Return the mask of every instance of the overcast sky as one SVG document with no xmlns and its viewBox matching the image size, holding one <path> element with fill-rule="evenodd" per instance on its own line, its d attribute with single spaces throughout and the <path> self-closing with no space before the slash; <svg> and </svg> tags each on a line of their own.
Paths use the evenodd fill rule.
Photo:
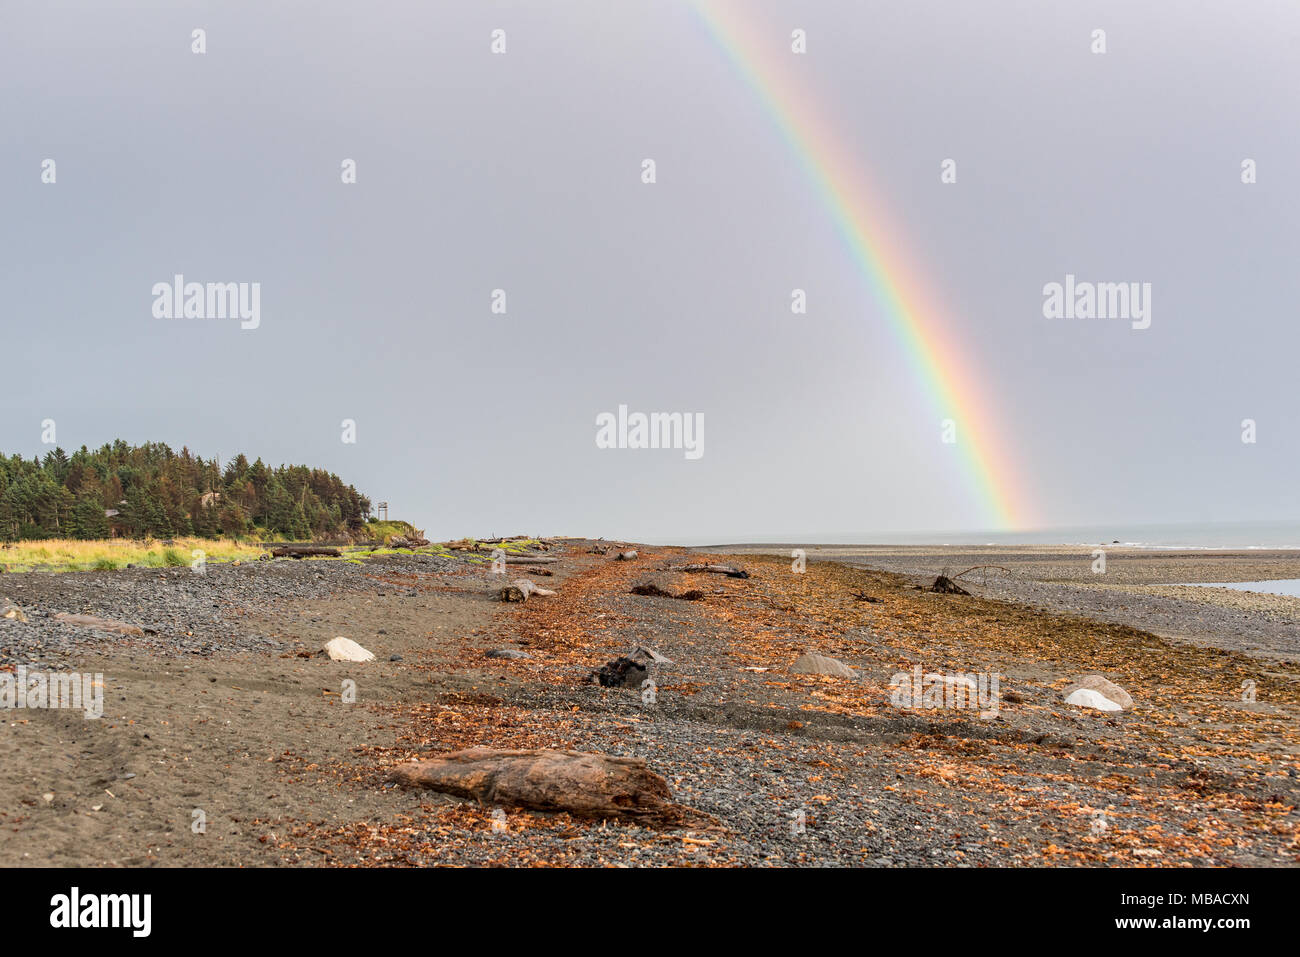
<svg viewBox="0 0 1300 957">
<path fill-rule="evenodd" d="M 122 439 L 327 467 L 437 537 L 545 532 L 653 540 L 805 539 L 919 529 L 984 529 L 989 516 L 873 292 L 769 112 L 686 1 L 312 2 L 0 2 L 0 286 L 4 308 L 0 451 L 42 455 L 41 421 L 53 418 L 64 449 Z M 744 0 L 745 20 L 767 46 L 764 61 L 799 73 L 899 228 L 889 231 L 937 301 L 1006 431 L 1024 512 L 1040 525 L 1300 518 L 1296 357 L 1300 347 L 1300 7 L 1291 0 L 1114 3 Z M 1044 318 L 1043 286 L 1070 273 L 1087 280 L 1152 283 L 1152 324 Z M 152 287 L 180 272 L 188 281 L 261 283 L 261 323 L 154 318 Z M 704 452 L 597 448 L 596 416 L 618 409 L 704 414 Z M 793 28 L 806 30 L 809 51 L 790 64 Z M 791 314 L 791 289 L 807 290 L 808 314 Z M 957 183 L 940 182 L 940 162 L 957 159 Z M 206 29 L 206 54 L 191 52 L 193 29 Z M 1257 443 L 1241 442 L 1244 418 L 1257 421 Z M 491 312 L 492 290 L 506 290 L 506 314 Z M 655 159 L 657 182 L 642 183 L 642 159 Z M 356 160 L 357 183 L 342 183 L 341 163 Z M 1242 184 L 1245 158 L 1256 160 L 1258 182 Z M 505 30 L 506 54 L 491 52 L 492 30 Z M 1097 28 L 1106 30 L 1106 54 L 1089 50 Z M 56 183 L 42 183 L 43 160 L 56 160 Z M 356 443 L 342 442 L 342 420 L 356 421 Z"/>
</svg>

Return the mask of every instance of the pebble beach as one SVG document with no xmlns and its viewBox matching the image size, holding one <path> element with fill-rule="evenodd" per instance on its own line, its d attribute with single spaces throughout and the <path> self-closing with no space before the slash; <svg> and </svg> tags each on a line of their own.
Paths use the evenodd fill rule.
<svg viewBox="0 0 1300 957">
<path fill-rule="evenodd" d="M 410 551 L 357 562 L 284 559 L 207 568 L 0 575 L 0 592 L 27 620 L 0 619 L 0 669 L 72 670 L 103 675 L 104 717 L 51 710 L 5 711 L 0 756 L 11 772 L 0 785 L 0 864 L 247 866 L 1147 866 L 1296 865 L 1300 672 L 1295 663 L 1295 609 L 1283 602 L 1185 595 L 1174 582 L 1292 577 L 1300 564 L 1292 555 L 1109 555 L 1104 587 L 1092 576 L 1088 549 L 806 549 L 807 569 L 795 572 L 786 545 L 720 547 L 708 550 L 552 539 L 542 583 L 556 594 L 506 604 L 485 552 Z M 392 784 L 399 764 L 475 747 L 562 749 L 641 759 L 697 817 L 689 827 L 661 827 L 483 804 Z M 897 677 L 914 673 L 999 675 L 1001 699 L 995 712 L 898 706 Z M 592 681 L 593 670 L 642 646 L 669 660 L 653 667 L 654 693 Z M 1113 713 L 1064 704 L 1068 690 L 1095 673 L 1130 693 L 1133 707 Z M 60 611 L 131 622 L 141 634 L 126 636 L 60 623 Z M 319 649 L 341 635 L 374 653 L 366 663 L 331 661 Z M 934 576 L 984 564 L 1002 567 L 960 577 L 969 595 L 925 591 Z M 685 561 L 743 565 L 747 578 L 676 571 Z M 808 653 L 834 658 L 843 671 L 804 674 L 796 665 Z"/>
</svg>

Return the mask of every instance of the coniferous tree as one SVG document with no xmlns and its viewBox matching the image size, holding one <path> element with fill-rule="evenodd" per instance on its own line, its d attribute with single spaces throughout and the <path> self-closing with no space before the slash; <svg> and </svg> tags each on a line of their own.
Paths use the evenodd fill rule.
<svg viewBox="0 0 1300 957">
<path fill-rule="evenodd" d="M 371 501 L 331 473 L 305 466 L 272 467 L 238 454 L 223 469 L 216 459 L 206 460 L 183 447 L 178 454 L 161 442 L 132 447 L 121 439 L 93 451 L 83 446 L 70 456 L 59 447 L 29 461 L 20 456 L 0 457 L 0 540 L 51 537 L 99 538 L 112 534 L 162 538 L 194 534 L 200 536 L 257 534 L 301 538 L 341 535 L 368 519 Z"/>
</svg>

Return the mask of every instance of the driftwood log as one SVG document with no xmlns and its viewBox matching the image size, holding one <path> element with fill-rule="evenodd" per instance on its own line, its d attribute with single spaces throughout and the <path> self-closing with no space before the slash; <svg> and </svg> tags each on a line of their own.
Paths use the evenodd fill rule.
<svg viewBox="0 0 1300 957">
<path fill-rule="evenodd" d="M 671 566 L 670 570 L 676 571 L 698 573 L 711 573 L 722 574 L 728 577 L 746 579 L 750 577 L 748 572 L 738 567 L 727 565 L 694 563 L 680 566 Z"/>
<path fill-rule="evenodd" d="M 1010 570 L 1005 567 L 999 565 L 986 564 L 974 566 L 954 575 L 950 576 L 954 581 L 976 570 L 993 569 L 999 570 L 1006 574 L 1010 574 Z"/>
<path fill-rule="evenodd" d="M 146 634 L 146 630 L 138 626 L 123 622 L 86 615 L 80 615 L 65 613 L 58 613 L 54 615 L 55 620 L 65 624 L 129 636 L 142 636 Z"/>
<path fill-rule="evenodd" d="M 428 760 L 399 765 L 389 778 L 407 787 L 422 787 L 491 805 L 509 806 L 540 811 L 565 812 L 587 818 L 613 818 L 648 823 L 679 824 L 706 816 L 671 801 L 671 792 L 664 778 L 647 769 L 644 759 L 605 756 L 601 754 L 552 750 L 501 750 L 474 747 Z"/>
<path fill-rule="evenodd" d="M 542 596 L 551 596 L 556 594 L 553 590 L 545 589 L 526 579 L 519 579 L 501 588 L 499 592 L 500 600 L 504 602 L 523 602 L 533 595 Z"/>
<path fill-rule="evenodd" d="M 635 584 L 629 591 L 634 595 L 671 598 L 692 601 L 704 600 L 705 596 L 703 592 L 697 589 L 692 589 L 676 594 L 652 582 Z"/>
<path fill-rule="evenodd" d="M 290 557 L 299 559 L 306 557 L 341 557 L 341 553 L 338 548 L 310 545 L 277 545 L 271 547 L 270 552 L 273 557 Z"/>
<path fill-rule="evenodd" d="M 506 564 L 529 565 L 540 565 L 556 563 L 559 559 L 553 557 L 541 556 L 515 556 L 507 555 L 504 560 Z"/>
<path fill-rule="evenodd" d="M 467 551 L 476 553 L 486 551 L 487 547 L 479 542 L 468 539 L 463 539 L 445 543 L 445 547 L 451 550 L 460 551 Z"/>
</svg>

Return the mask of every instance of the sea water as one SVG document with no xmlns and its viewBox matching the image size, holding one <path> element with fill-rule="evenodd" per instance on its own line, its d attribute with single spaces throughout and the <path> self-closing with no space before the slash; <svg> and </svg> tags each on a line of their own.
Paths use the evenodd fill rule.
<svg viewBox="0 0 1300 957">
<path fill-rule="evenodd" d="M 757 543 L 790 542 L 836 545 L 872 544 L 969 546 L 974 545 L 1062 545 L 1113 546 L 1157 549 L 1220 550 L 1300 549 L 1300 521 L 1287 520 L 1272 522 L 1218 522 L 1154 524 L 1128 524 L 1120 522 L 1104 525 L 1058 527 L 1023 531 L 997 531 L 833 532 L 792 534 L 746 534 L 682 542 L 676 544 L 708 545 L 723 543 Z"/>
<path fill-rule="evenodd" d="M 1198 587 L 1213 587 L 1268 594 L 1296 597 L 1300 597 L 1300 579 L 1280 579 L 1250 582 L 1214 583 L 1186 583 Z"/>
</svg>

